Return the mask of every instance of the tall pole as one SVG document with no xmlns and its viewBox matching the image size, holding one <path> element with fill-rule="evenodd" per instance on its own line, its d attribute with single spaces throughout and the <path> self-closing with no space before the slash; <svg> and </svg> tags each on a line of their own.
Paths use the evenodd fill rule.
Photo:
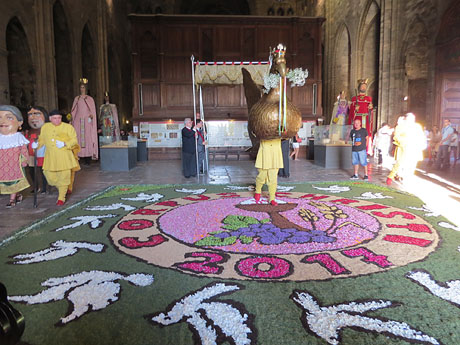
<svg viewBox="0 0 460 345">
<path fill-rule="evenodd" d="M 194 122 L 194 126 L 196 126 L 196 101 L 195 80 L 195 66 L 194 57 L 192 54 L 191 58 L 192 66 L 192 88 L 193 100 Z M 198 154 L 197 139 L 196 134 L 196 130 L 195 133 L 195 138 L 194 136 L 195 144 L 196 164 L 196 175 L 199 179 L 199 175 Z"/>
<path fill-rule="evenodd" d="M 202 93 L 202 86 L 200 85 L 199 97 L 200 101 L 200 117 L 202 121 L 203 131 L 205 134 L 203 137 L 206 143 L 207 143 L 207 133 L 204 120 L 205 118 L 203 102 Z M 204 159 L 205 163 L 203 165 L 203 173 L 204 175 L 204 171 L 208 172 L 207 145 L 204 145 L 205 151 Z"/>
</svg>

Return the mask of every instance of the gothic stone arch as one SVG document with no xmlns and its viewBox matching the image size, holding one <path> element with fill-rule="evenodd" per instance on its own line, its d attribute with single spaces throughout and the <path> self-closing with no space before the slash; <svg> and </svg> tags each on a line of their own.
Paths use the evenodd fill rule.
<svg viewBox="0 0 460 345">
<path fill-rule="evenodd" d="M 31 51 L 26 33 L 18 17 L 13 17 L 8 23 L 6 30 L 6 46 L 8 53 L 7 62 L 9 83 L 10 103 L 17 106 L 24 111 L 27 107 L 35 102 L 36 88 L 36 73 L 32 59 Z"/>
</svg>

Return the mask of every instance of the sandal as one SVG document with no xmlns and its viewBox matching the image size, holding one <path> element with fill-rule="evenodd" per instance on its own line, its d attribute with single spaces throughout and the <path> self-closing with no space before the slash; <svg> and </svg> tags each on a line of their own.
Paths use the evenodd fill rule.
<svg viewBox="0 0 460 345">
<path fill-rule="evenodd" d="M 16 197 L 16 203 L 18 203 L 18 204 L 22 202 L 23 198 L 23 195 L 22 194 L 18 194 Z"/>
<path fill-rule="evenodd" d="M 8 204 L 7 203 L 6 208 L 11 208 L 15 206 L 16 205 L 16 201 L 14 200 L 10 200 Z"/>
</svg>

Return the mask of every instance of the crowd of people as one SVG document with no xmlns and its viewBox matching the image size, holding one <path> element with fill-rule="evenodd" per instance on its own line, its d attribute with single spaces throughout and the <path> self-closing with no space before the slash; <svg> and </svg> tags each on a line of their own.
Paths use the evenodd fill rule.
<svg viewBox="0 0 460 345">
<path fill-rule="evenodd" d="M 80 159 L 86 164 L 98 158 L 98 148 L 96 112 L 93 99 L 87 95 L 86 83 L 81 83 L 81 95 L 76 97 L 72 109 L 72 124 L 64 123 L 62 114 L 58 110 L 54 110 L 49 113 L 42 106 L 31 106 L 27 113 L 28 130 L 22 131 L 24 120 L 18 108 L 8 105 L 0 105 L 0 194 L 10 194 L 10 199 L 6 207 L 10 208 L 21 202 L 23 198 L 21 192 L 30 186 L 29 178 L 36 187 L 35 192 L 46 193 L 50 186 L 55 186 L 58 190 L 57 205 L 64 205 L 67 196 L 72 193 L 76 170 L 80 169 Z M 425 158 L 437 169 L 447 169 L 453 160 L 454 165 L 459 158 L 458 145 L 458 133 L 447 118 L 443 120 L 443 126 L 441 130 L 434 126 L 431 131 L 424 131 L 411 112 L 399 117 L 396 127 L 392 128 L 384 122 L 375 134 L 373 144 L 376 163 L 391 170 L 386 182 L 390 186 L 394 180 L 409 179 L 414 173 L 417 162 Z M 270 203 L 275 204 L 275 193 L 278 176 L 289 177 L 289 158 L 297 159 L 300 139 L 297 135 L 289 140 L 261 140 L 259 152 L 255 165 L 259 172 L 256 181 L 256 200 L 260 197 L 262 185 L 267 184 L 269 189 Z M 207 132 L 203 121 L 198 116 L 195 124 L 190 117 L 185 119 L 182 131 L 182 149 L 183 173 L 186 178 L 194 177 L 199 173 L 204 173 L 207 168 L 206 148 L 207 144 Z M 362 128 L 361 119 L 355 118 L 351 133 L 353 174 L 350 179 L 359 179 L 359 166 L 363 167 L 364 172 L 363 179 L 368 181 L 368 149 L 369 137 L 367 129 Z M 117 119 L 116 124 L 107 113 L 113 110 L 106 95 L 105 107 L 101 113 L 108 128 L 103 128 L 104 132 L 120 136 Z M 291 154 L 289 147 L 291 139 L 294 145 Z"/>
<path fill-rule="evenodd" d="M 374 139 L 374 158 L 377 163 L 391 170 L 386 182 L 389 186 L 396 179 L 400 181 L 410 178 L 414 172 L 418 161 L 428 158 L 428 164 L 433 166 L 436 170 L 447 169 L 452 165 L 456 165 L 456 161 L 460 159 L 458 151 L 459 144 L 457 131 L 451 124 L 450 120 L 444 118 L 441 132 L 436 125 L 430 130 L 423 130 L 420 124 L 417 123 L 414 113 L 409 113 L 399 117 L 396 126 L 392 129 L 387 123 L 383 123 L 377 132 Z"/>
<path fill-rule="evenodd" d="M 6 207 L 11 208 L 22 201 L 23 196 L 20 192 L 26 189 L 30 186 L 27 176 L 28 174 L 37 187 L 33 191 L 45 193 L 49 185 L 57 188 L 59 192 L 56 204 L 60 206 L 65 204 L 66 196 L 72 192 L 75 172 L 80 169 L 77 155 L 80 151 L 76 131 L 72 125 L 62 122 L 62 115 L 57 109 L 49 113 L 41 106 L 32 106 L 26 115 L 30 129 L 21 132 L 22 126 L 24 122 L 21 111 L 16 107 L 9 105 L 0 105 L 0 186 L 0 194 L 9 194 L 10 198 Z M 30 173 L 26 174 L 26 166 Z"/>
<path fill-rule="evenodd" d="M 184 119 L 184 126 L 181 132 L 182 142 L 182 171 L 185 178 L 197 177 L 197 171 L 201 174 L 205 173 L 206 169 L 207 156 L 207 148 L 208 144 L 207 137 L 207 129 L 200 117 L 200 113 L 196 113 L 196 123 L 189 117 Z M 289 159 L 298 160 L 298 157 L 301 139 L 297 133 L 295 136 L 290 139 L 281 139 L 281 148 L 283 165 L 277 172 L 277 176 L 286 178 L 290 177 L 289 168 Z"/>
<path fill-rule="evenodd" d="M 80 94 L 74 100 L 69 118 L 65 117 L 59 110 L 54 110 L 49 113 L 44 107 L 32 104 L 27 111 L 27 120 L 24 124 L 23 114 L 17 107 L 9 105 L 0 105 L 0 194 L 9 194 L 10 198 L 6 207 L 10 208 L 23 201 L 23 196 L 20 192 L 30 187 L 29 179 L 34 186 L 34 193 L 47 193 L 49 186 L 55 186 L 58 191 L 57 205 L 61 207 L 72 192 L 76 171 L 80 170 L 80 161 L 87 165 L 93 160 L 98 160 L 98 134 L 110 135 L 120 139 L 120 132 L 118 122 L 118 116 L 115 105 L 110 104 L 108 93 L 105 94 L 105 101 L 100 110 L 100 116 L 98 120 L 94 99 L 88 95 L 88 81 L 82 77 L 80 81 Z"/>
</svg>

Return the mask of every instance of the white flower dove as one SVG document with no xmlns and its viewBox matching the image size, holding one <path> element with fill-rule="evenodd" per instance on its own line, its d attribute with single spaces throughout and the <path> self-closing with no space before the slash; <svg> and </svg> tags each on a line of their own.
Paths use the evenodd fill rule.
<svg viewBox="0 0 460 345">
<path fill-rule="evenodd" d="M 236 308 L 229 304 L 215 301 L 209 302 L 204 301 L 219 295 L 240 289 L 237 285 L 226 285 L 222 283 L 218 283 L 199 290 L 193 294 L 188 295 L 174 305 L 165 313 L 160 313 L 153 315 L 152 320 L 156 323 L 163 325 L 169 325 L 183 321 L 186 321 L 197 333 L 201 340 L 201 344 L 206 345 L 218 345 L 218 333 L 223 333 L 228 337 L 232 339 L 232 344 L 239 345 L 247 345 L 251 344 L 251 340 L 248 335 L 253 332 L 247 325 L 248 315 L 242 313 Z"/>
<path fill-rule="evenodd" d="M 424 204 L 422 207 L 418 208 L 419 207 L 414 207 L 410 206 L 407 208 L 411 209 L 418 210 L 425 212 L 424 216 L 431 217 L 437 217 L 441 215 L 441 213 L 437 211 L 435 211 L 429 208 L 428 205 Z"/>
<path fill-rule="evenodd" d="M 339 193 L 343 192 L 350 191 L 350 188 L 347 186 L 342 186 L 334 185 L 327 187 L 319 187 L 312 185 L 313 188 L 324 191 L 332 193 Z"/>
<path fill-rule="evenodd" d="M 143 193 L 139 193 L 136 197 L 130 197 L 120 198 L 123 200 L 132 201 L 136 201 L 153 202 L 157 202 L 164 196 L 158 193 L 150 194 Z"/>
<path fill-rule="evenodd" d="M 180 189 L 175 189 L 176 192 L 191 194 L 196 195 L 202 194 L 207 191 L 205 190 L 207 189 L 189 189 L 184 188 Z"/>
<path fill-rule="evenodd" d="M 340 333 L 343 328 L 351 327 L 379 333 L 386 333 L 402 339 L 415 340 L 419 342 L 431 344 L 440 344 L 437 340 L 418 331 L 411 328 L 407 323 L 390 320 L 386 321 L 375 318 L 363 316 L 366 312 L 394 306 L 391 301 L 387 301 L 351 302 L 347 304 L 341 304 L 321 307 L 313 297 L 306 292 L 294 291 L 291 297 L 304 311 L 302 319 L 307 324 L 309 329 L 319 337 L 324 339 L 328 344 L 335 345 L 340 344 Z"/>
<path fill-rule="evenodd" d="M 371 200 L 375 199 L 379 199 L 394 198 L 391 196 L 384 195 L 380 192 L 373 193 L 371 192 L 365 192 L 361 194 L 361 196 L 356 197 L 356 199 Z"/>
<path fill-rule="evenodd" d="M 254 185 L 246 186 L 240 186 L 229 185 L 223 189 L 230 190 L 244 190 L 253 191 L 255 190 L 255 186 Z"/>
<path fill-rule="evenodd" d="M 125 280 L 137 286 L 146 286 L 153 283 L 153 275 L 139 274 L 125 275 L 113 272 L 95 271 L 86 271 L 76 274 L 58 278 L 51 278 L 40 284 L 49 288 L 35 295 L 15 296 L 8 297 L 10 301 L 20 302 L 24 302 L 28 304 L 40 304 L 67 299 L 71 307 L 71 312 L 66 316 L 60 319 L 61 324 L 65 324 L 78 318 L 90 311 L 100 310 L 105 308 L 112 303 L 118 300 L 118 295 L 120 291 L 120 284 L 116 281 L 121 280 Z"/>
<path fill-rule="evenodd" d="M 450 229 L 457 231 L 460 231 L 460 226 L 457 226 L 447 222 L 442 221 L 438 223 L 438 225 L 445 228 Z"/>
<path fill-rule="evenodd" d="M 295 188 L 295 186 L 284 186 L 278 185 L 277 187 L 277 191 L 282 192 L 289 192 Z"/>
<path fill-rule="evenodd" d="M 18 260 L 13 264 L 27 264 L 55 260 L 65 257 L 70 256 L 76 253 L 81 249 L 86 249 L 90 251 L 97 252 L 101 252 L 104 248 L 104 244 L 96 244 L 85 242 L 68 242 L 60 240 L 52 243 L 50 247 L 43 250 L 31 253 L 25 254 L 19 254 L 13 257 L 13 259 Z"/>
<path fill-rule="evenodd" d="M 111 214 L 105 214 L 107 215 L 103 215 L 83 216 L 71 217 L 70 220 L 74 220 L 77 221 L 73 223 L 68 225 L 63 226 L 55 230 L 56 231 L 63 231 L 61 230 L 76 228 L 85 225 L 89 225 L 91 229 L 95 229 L 103 225 L 103 221 L 100 219 L 117 217 L 117 215 Z"/>
<path fill-rule="evenodd" d="M 445 283 L 440 284 L 433 279 L 431 275 L 427 272 L 421 271 L 412 271 L 408 273 L 407 272 L 406 277 L 416 282 L 434 295 L 442 299 L 450 302 L 460 307 L 460 280 L 456 280 L 448 281 Z"/>
<path fill-rule="evenodd" d="M 86 210 L 93 211 L 97 211 L 112 210 L 123 209 L 126 211 L 132 211 L 136 209 L 136 207 L 129 205 L 128 205 L 121 203 L 113 203 L 115 204 L 107 205 L 89 206 L 84 209 Z"/>
</svg>

